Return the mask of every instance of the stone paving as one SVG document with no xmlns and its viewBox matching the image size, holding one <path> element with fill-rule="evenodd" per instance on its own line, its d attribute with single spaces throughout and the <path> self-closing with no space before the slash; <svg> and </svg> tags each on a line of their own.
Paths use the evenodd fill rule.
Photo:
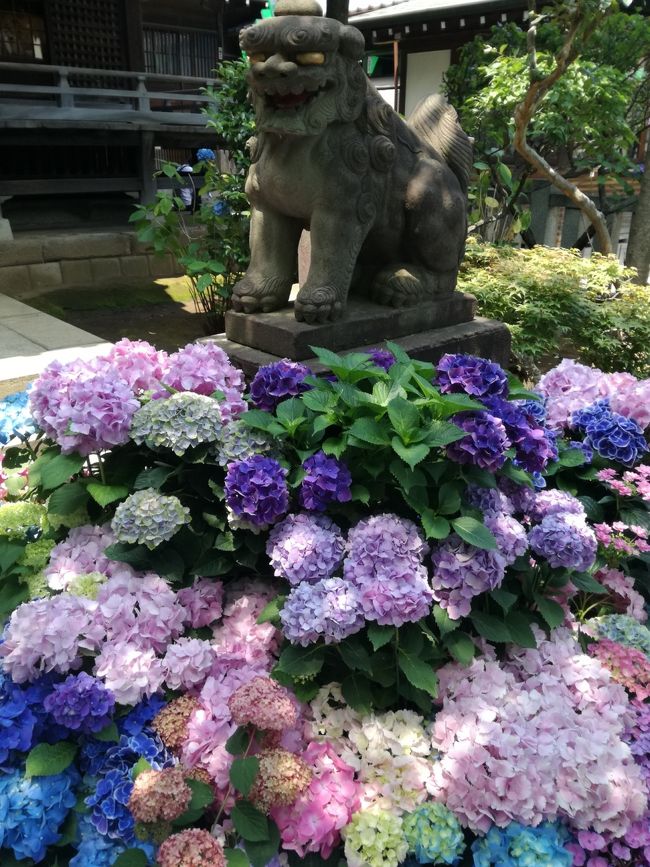
<svg viewBox="0 0 650 867">
<path fill-rule="evenodd" d="M 94 335 L 35 309 L 9 296 L 0 294 L 0 396 L 15 391 L 37 375 L 53 360 L 67 361 L 77 357 L 91 358 L 105 351 L 112 345 Z"/>
</svg>

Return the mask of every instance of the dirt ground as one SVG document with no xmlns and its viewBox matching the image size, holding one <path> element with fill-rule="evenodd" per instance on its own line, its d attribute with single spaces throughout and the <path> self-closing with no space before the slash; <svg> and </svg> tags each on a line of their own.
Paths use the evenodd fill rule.
<svg viewBox="0 0 650 867">
<path fill-rule="evenodd" d="M 120 289 L 96 290 L 61 290 L 44 294 L 29 300 L 28 304 L 113 343 L 123 337 L 147 340 L 158 348 L 173 351 L 206 334 L 203 317 L 196 312 L 186 279 L 181 277 L 157 280 L 135 290 Z"/>
</svg>

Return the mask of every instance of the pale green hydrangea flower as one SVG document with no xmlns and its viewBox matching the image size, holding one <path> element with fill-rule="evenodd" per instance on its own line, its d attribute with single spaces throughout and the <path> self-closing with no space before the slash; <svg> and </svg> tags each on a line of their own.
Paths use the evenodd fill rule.
<svg viewBox="0 0 650 867">
<path fill-rule="evenodd" d="M 19 560 L 19 565 L 29 568 L 35 571 L 40 571 L 44 569 L 48 562 L 52 550 L 56 543 L 53 539 L 41 538 L 28 544 L 25 549 Z"/>
<path fill-rule="evenodd" d="M 33 533 L 39 533 L 48 527 L 46 507 L 32 502 L 13 502 L 11 503 L 0 503 L 0 534 L 16 539 L 24 539 L 26 535 Z"/>
<path fill-rule="evenodd" d="M 408 846 L 403 830 L 402 821 L 398 816 L 383 810 L 373 808 L 355 813 L 350 823 L 342 831 L 345 841 L 345 854 L 349 867 L 396 867 L 406 858 Z"/>
<path fill-rule="evenodd" d="M 107 581 L 107 576 L 98 572 L 94 572 L 76 576 L 71 582 L 67 588 L 68 592 L 78 596 L 82 596 L 92 600 L 96 600 L 100 587 Z"/>
<path fill-rule="evenodd" d="M 143 544 L 151 550 L 172 538 L 179 529 L 191 521 L 189 508 L 183 506 L 177 497 L 163 495 L 150 488 L 131 494 L 124 502 L 119 505 L 112 520 L 111 527 L 119 542 Z"/>
<path fill-rule="evenodd" d="M 214 443 L 218 437 L 222 427 L 218 401 L 205 395 L 188 392 L 179 392 L 168 398 L 152 400 L 134 413 L 130 433 L 131 438 L 138 444 L 144 443 L 151 449 L 168 448 L 180 457 L 190 448 L 207 443 Z"/>
</svg>

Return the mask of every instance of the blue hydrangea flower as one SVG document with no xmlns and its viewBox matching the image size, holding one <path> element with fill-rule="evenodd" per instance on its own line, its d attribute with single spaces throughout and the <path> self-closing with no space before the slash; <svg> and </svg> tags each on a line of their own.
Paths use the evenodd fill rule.
<svg viewBox="0 0 650 867">
<path fill-rule="evenodd" d="M 129 846 L 134 839 L 134 819 L 127 806 L 133 787 L 129 769 L 128 771 L 112 770 L 98 780 L 94 792 L 84 800 L 86 805 L 91 808 L 90 819 L 98 833 L 123 842 Z"/>
<path fill-rule="evenodd" d="M 267 526 L 274 523 L 288 511 L 289 495 L 286 481 L 287 471 L 276 460 L 259 455 L 255 455 L 249 459 L 233 462 L 228 467 L 225 482 L 226 503 L 236 516 L 258 527 Z"/>
<path fill-rule="evenodd" d="M 124 845 L 113 839 L 98 832 L 87 814 L 82 814 L 78 825 L 78 841 L 76 845 L 77 854 L 72 857 L 69 863 L 69 867 L 112 867 L 116 860 L 126 849 Z M 151 844 L 135 841 L 132 846 L 143 850 L 149 861 L 153 861 L 155 852 L 154 848 Z"/>
<path fill-rule="evenodd" d="M 450 393 L 465 393 L 471 396 L 480 398 L 495 397 L 507 397 L 509 391 L 507 376 L 504 370 L 497 364 L 482 358 L 463 354 L 447 354 L 440 359 L 437 366 L 438 373 L 436 382 L 443 394 Z"/>
<path fill-rule="evenodd" d="M 28 408 L 29 394 L 29 389 L 8 395 L 0 401 L 0 444 L 5 444 L 15 437 L 25 438 L 36 432 L 37 427 Z"/>
<path fill-rule="evenodd" d="M 329 457 L 323 451 L 319 451 L 304 461 L 303 466 L 306 474 L 302 481 L 299 494 L 299 501 L 304 508 L 314 511 L 324 511 L 329 504 L 337 502 L 347 502 L 351 500 L 351 485 L 352 479 L 350 471 L 345 463 L 334 457 Z"/>
<path fill-rule="evenodd" d="M 75 787 L 80 779 L 75 769 L 71 767 L 62 773 L 43 777 L 25 777 L 20 769 L 0 776 L 0 847 L 10 848 L 18 860 L 30 858 L 37 863 L 45 858 L 47 847 L 60 840 L 60 828 L 68 812 L 76 803 Z"/>
<path fill-rule="evenodd" d="M 612 414 L 609 398 L 603 398 L 581 409 L 574 411 L 571 417 L 571 427 L 584 433 L 588 425 L 592 422 L 599 421 Z"/>
<path fill-rule="evenodd" d="M 80 752 L 79 759 L 80 766 L 84 772 L 92 776 L 105 774 L 112 770 L 127 772 L 143 756 L 154 769 L 158 770 L 173 765 L 173 758 L 164 746 L 156 734 L 149 728 L 145 728 L 136 734 L 130 736 L 121 734 L 118 744 L 90 739 L 83 744 Z"/>
<path fill-rule="evenodd" d="M 29 750 L 33 743 L 34 730 L 38 720 L 31 710 L 22 689 L 12 683 L 10 679 L 0 676 L 0 767 L 5 766 L 13 750 L 24 752 Z"/>
<path fill-rule="evenodd" d="M 544 427 L 547 419 L 547 414 L 544 400 L 527 399 L 523 399 L 512 401 L 521 408 L 525 415 L 537 422 L 539 427 Z"/>
<path fill-rule="evenodd" d="M 572 867 L 573 855 L 563 847 L 568 835 L 557 825 L 547 822 L 535 827 L 523 826 L 516 822 L 512 822 L 505 828 L 492 827 L 485 837 L 476 839 L 471 847 L 474 867 L 551 867 Z"/>
<path fill-rule="evenodd" d="M 196 155 L 196 160 L 201 161 L 214 160 L 216 155 L 214 150 L 210 148 L 205 147 L 197 150 Z"/>
<path fill-rule="evenodd" d="M 166 701 L 159 694 L 155 694 L 142 700 L 123 717 L 118 721 L 118 728 L 121 734 L 132 736 L 140 734 L 166 704 Z"/>
<path fill-rule="evenodd" d="M 347 580 L 340 578 L 326 578 L 313 583 L 303 582 L 294 587 L 288 595 L 280 614 L 284 635 L 291 643 L 306 646 L 322 638 L 327 643 L 338 643 L 363 628 L 365 620 L 357 588 Z"/>
<path fill-rule="evenodd" d="M 311 369 L 304 364 L 286 359 L 282 359 L 276 362 L 259 368 L 250 385 L 250 395 L 253 406 L 272 413 L 280 402 L 288 398 L 302 393 L 312 387 L 303 381 L 312 374 Z"/>
<path fill-rule="evenodd" d="M 54 686 L 53 690 L 46 698 L 44 704 L 45 709 L 59 725 L 64 726 L 72 731 L 87 734 L 97 733 L 109 724 L 115 705 L 115 698 L 103 683 L 85 672 L 67 676 L 65 681 Z"/>
<path fill-rule="evenodd" d="M 220 217 L 229 216 L 231 213 L 231 208 L 225 201 L 219 200 L 213 204 L 212 209 L 214 216 Z"/>
<path fill-rule="evenodd" d="M 430 802 L 419 807 L 403 818 L 403 831 L 409 847 L 409 852 L 414 854 L 418 864 L 456 865 L 465 850 L 465 843 L 462 828 L 458 820 L 450 810 L 440 802 Z"/>
<path fill-rule="evenodd" d="M 617 413 L 607 413 L 588 422 L 585 428 L 586 435 L 585 442 L 604 458 L 632 467 L 649 450 L 643 432 L 638 423 Z"/>
<path fill-rule="evenodd" d="M 633 617 L 621 614 L 612 614 L 589 620 L 589 624 L 595 631 L 598 638 L 607 638 L 620 644 L 640 650 L 650 658 L 650 630 Z"/>
</svg>

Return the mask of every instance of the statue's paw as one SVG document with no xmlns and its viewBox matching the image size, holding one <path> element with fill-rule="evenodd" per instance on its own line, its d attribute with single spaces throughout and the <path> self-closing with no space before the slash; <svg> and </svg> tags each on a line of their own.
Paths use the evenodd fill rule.
<svg viewBox="0 0 650 867">
<path fill-rule="evenodd" d="M 397 308 L 416 306 L 426 295 L 426 289 L 419 275 L 405 268 L 383 269 L 375 278 L 372 289 L 372 298 L 376 303 Z"/>
<path fill-rule="evenodd" d="M 279 278 L 266 278 L 259 280 L 246 276 L 234 286 L 232 297 L 232 307 L 235 311 L 247 313 L 262 312 L 270 312 L 284 307 L 287 303 L 291 286 L 290 282 Z"/>
<path fill-rule="evenodd" d="M 300 290 L 295 302 L 295 319 L 310 324 L 320 323 L 337 320 L 343 315 L 345 308 L 345 299 L 343 293 L 333 286 L 318 287 L 313 289 L 306 286 Z"/>
</svg>

